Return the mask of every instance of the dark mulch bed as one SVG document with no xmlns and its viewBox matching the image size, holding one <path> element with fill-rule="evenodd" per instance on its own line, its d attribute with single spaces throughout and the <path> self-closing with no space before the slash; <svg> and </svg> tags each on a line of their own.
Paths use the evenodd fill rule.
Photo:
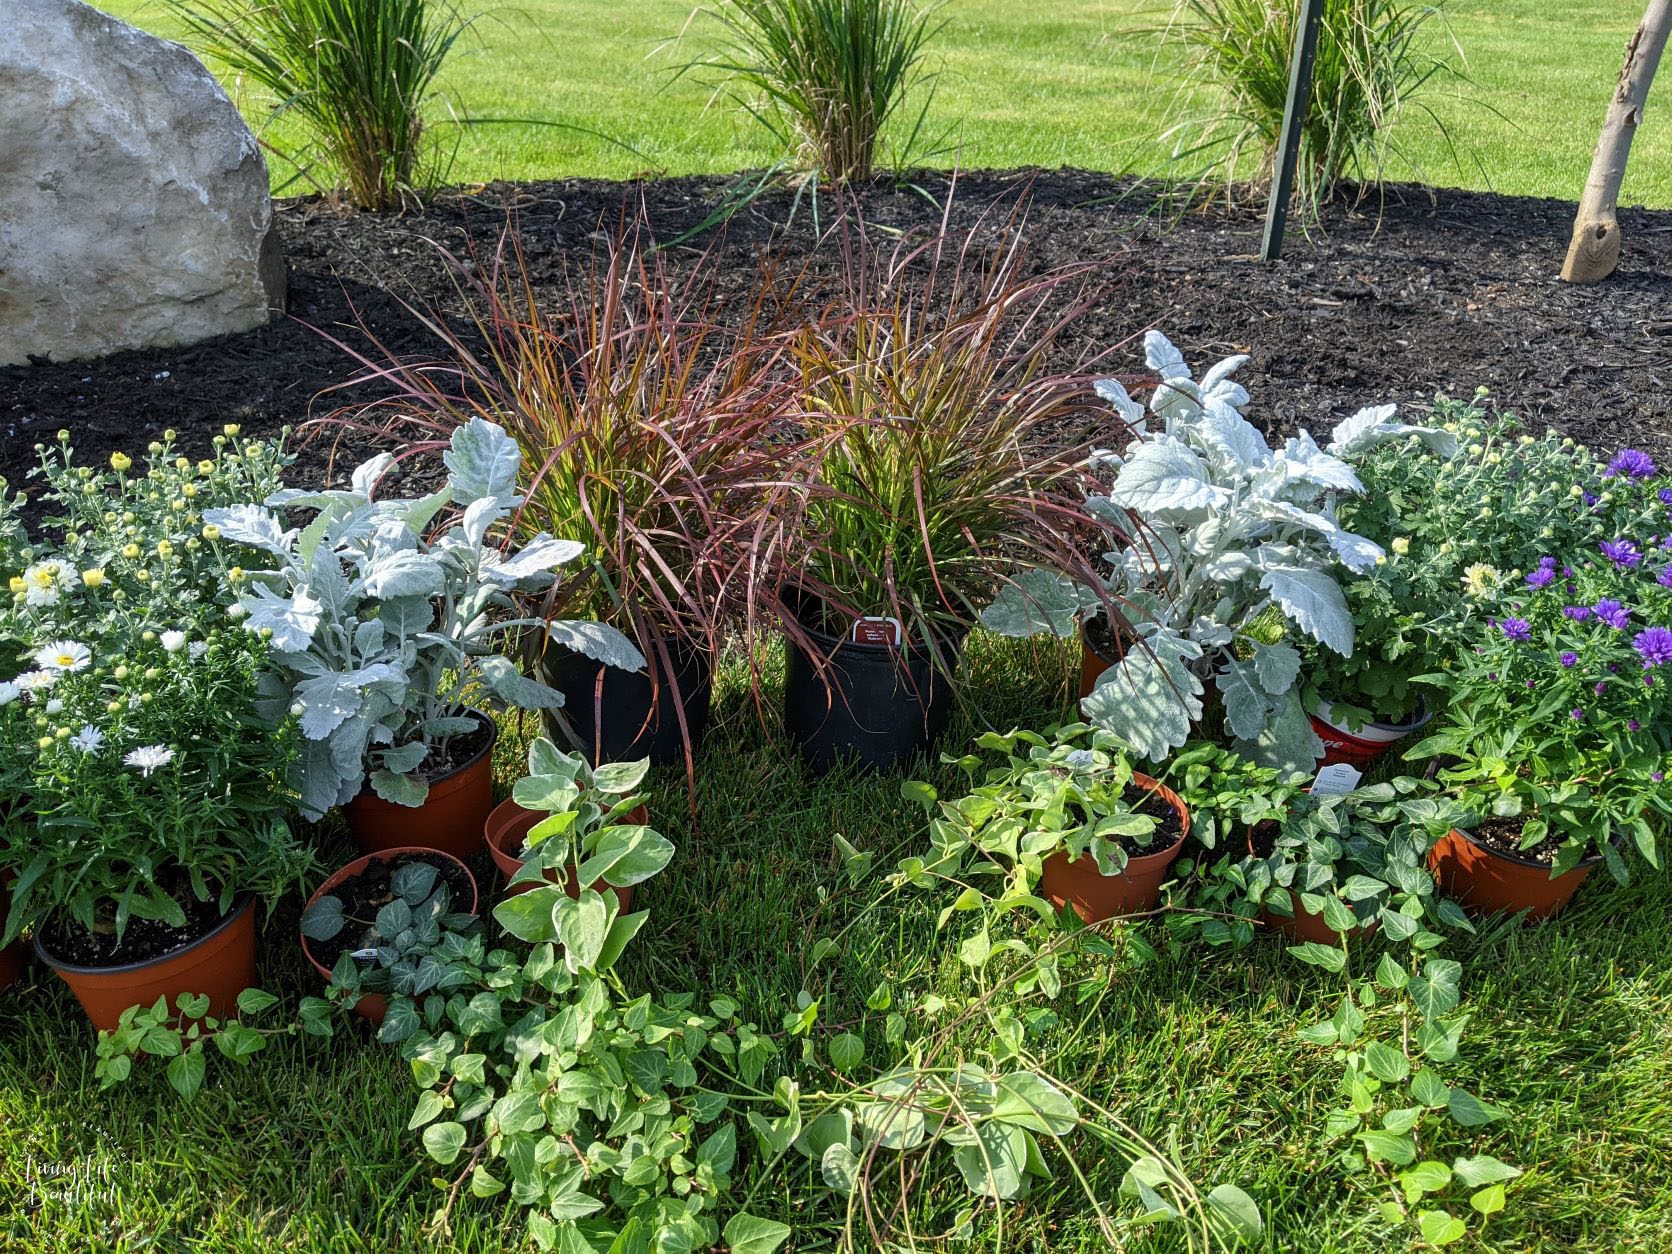
<svg viewBox="0 0 1672 1254">
<path fill-rule="evenodd" d="M 1575 288 L 1557 280 L 1573 210 L 1568 202 L 1400 186 L 1378 207 L 1334 208 L 1309 238 L 1293 235 L 1280 264 L 1258 264 L 1259 214 L 1220 210 L 1170 223 L 1105 175 L 1058 171 L 972 174 L 960 178 L 952 223 L 972 223 L 1000 197 L 1031 187 L 1030 255 L 1037 266 L 1115 256 L 1113 291 L 1076 324 L 1064 344 L 1064 367 L 1089 348 L 1115 345 L 1156 324 L 1201 368 L 1224 352 L 1249 352 L 1254 362 L 1239 376 L 1256 395 L 1252 416 L 1272 429 L 1323 427 L 1363 405 L 1393 400 L 1420 411 L 1438 390 L 1464 395 L 1484 383 L 1509 407 L 1606 449 L 1633 443 L 1672 456 L 1672 210 L 1622 213 L 1626 246 L 1621 271 L 1605 284 Z M 432 241 L 463 252 L 469 239 L 488 252 L 514 209 L 536 284 L 556 286 L 566 263 L 583 262 L 626 208 L 642 200 L 656 236 L 670 240 L 705 219 L 731 184 L 708 177 L 629 185 L 592 181 L 508 184 L 436 196 L 423 212 L 401 216 L 339 215 L 315 201 L 287 202 L 278 214 L 290 268 L 291 317 L 254 331 L 183 349 L 122 353 L 100 361 L 0 369 L 0 472 L 15 482 L 34 461 L 32 444 L 67 426 L 87 457 L 141 447 L 167 426 L 179 428 L 186 453 L 198 456 L 225 421 L 261 434 L 375 393 L 316 395 L 355 374 L 356 365 L 314 327 L 367 345 L 357 320 L 391 352 L 428 355 L 435 346 L 400 301 L 459 306 Z M 817 239 L 805 201 L 787 230 L 791 192 L 765 195 L 727 225 L 672 251 L 677 265 L 717 242 L 738 307 L 754 289 L 762 250 L 781 250 L 792 267 Z M 931 228 L 940 211 L 916 192 L 880 186 L 863 195 L 865 217 L 883 228 Z M 1111 370 L 1134 371 L 1140 364 L 1136 344 L 1107 359 Z M 920 184 L 935 198 L 945 197 L 947 178 L 930 174 Z M 316 468 L 325 455 L 316 444 L 306 461 Z"/>
</svg>

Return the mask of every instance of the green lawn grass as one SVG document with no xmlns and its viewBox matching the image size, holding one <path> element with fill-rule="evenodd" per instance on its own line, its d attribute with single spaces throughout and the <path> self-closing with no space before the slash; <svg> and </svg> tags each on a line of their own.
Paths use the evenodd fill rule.
<svg viewBox="0 0 1672 1254">
<path fill-rule="evenodd" d="M 474 125 L 445 141 L 457 147 L 454 181 L 729 172 L 768 165 L 777 157 L 754 122 L 711 96 L 702 82 L 673 72 L 698 54 L 699 40 L 668 46 L 686 24 L 692 0 L 523 0 L 482 9 L 473 36 L 444 76 L 444 91 L 456 116 L 514 121 Z M 1060 0 L 1046 5 L 1004 0 L 946 0 L 944 31 L 932 48 L 938 76 L 927 127 L 945 146 L 931 163 L 973 167 L 1062 166 L 1158 174 L 1170 169 L 1160 138 L 1177 84 L 1172 54 L 1158 56 L 1154 30 L 1169 10 L 1148 0 Z M 1413 109 L 1396 138 L 1407 159 L 1389 172 L 1394 178 L 1577 200 L 1628 36 L 1640 17 L 1641 5 L 1608 0 L 1456 0 L 1446 8 L 1468 82 L 1447 83 L 1425 99 L 1439 121 Z M 1622 202 L 1672 207 L 1672 113 L 1652 102 L 1623 187 Z M 181 29 L 161 0 L 103 0 L 102 8 L 174 37 Z M 275 184 L 302 191 L 284 160 L 273 161 Z M 253 122 L 260 124 L 264 108 L 231 85 Z M 281 124 L 270 136 L 280 148 L 294 148 L 296 135 Z M 1435 22 L 1430 35 L 1442 47 L 1447 37 Z M 1662 83 L 1654 98 L 1663 102 L 1672 86 Z"/>
<path fill-rule="evenodd" d="M 193 1106 L 180 1105 L 153 1066 L 115 1093 L 100 1093 L 92 1079 L 92 1036 L 71 997 L 49 977 L 0 999 L 0 1246 L 47 1250 L 383 1250 L 431 1247 L 422 1227 L 437 1198 L 415 1138 L 403 1130 L 414 1094 L 397 1058 L 356 1026 L 332 1042 L 285 1040 L 243 1072 L 212 1058 L 209 1084 Z M 1477 1249 L 1672 1249 L 1672 931 L 1664 928 L 1672 887 L 1653 879 L 1623 890 L 1593 881 L 1566 917 L 1532 930 L 1505 923 L 1454 949 L 1465 964 L 1468 1051 L 1455 1080 L 1513 1113 L 1485 1136 L 1424 1145 L 1431 1157 L 1488 1151 L 1527 1170 Z M 865 997 L 879 982 L 956 999 L 973 991 L 951 942 L 934 931 L 939 898 L 911 895 L 863 915 L 835 960 L 805 971 L 809 944 L 856 918 L 831 842 L 838 832 L 886 866 L 923 842 L 921 811 L 884 778 L 809 777 L 776 729 L 759 726 L 737 665 L 722 672 L 719 724 L 698 763 L 699 831 L 692 831 L 681 769 L 657 776 L 652 815 L 680 848 L 672 866 L 642 892 L 653 917 L 630 953 L 629 986 L 729 994 L 768 1027 L 805 986 L 821 996 L 824 1023 L 866 1019 Z M 1339 1072 L 1328 1051 L 1300 1043 L 1295 1031 L 1333 1004 L 1333 978 L 1289 958 L 1274 939 L 1240 953 L 1195 946 L 1170 954 L 1156 922 L 1136 929 L 1162 952 L 1149 962 L 1130 944 L 1079 973 L 1053 1005 L 1061 1022 L 1031 1044 L 1051 1070 L 1175 1151 L 1200 1187 L 1233 1180 L 1259 1200 L 1268 1220 L 1267 1250 L 1380 1251 L 1409 1244 L 1375 1215 L 1376 1181 L 1344 1170 L 1321 1130 Z M 1041 722 L 1065 708 L 1064 654 L 977 635 L 967 663 L 978 705 L 959 713 L 945 746 L 958 749 L 982 726 Z M 1072 1185 L 1056 1185 L 1007 1214 L 1005 1249 L 1060 1251 L 1098 1248 Z M 796 1249 L 830 1248 L 840 1215 L 811 1190 L 756 1198 L 755 1210 L 797 1225 Z M 291 901 L 264 932 L 267 983 L 291 1001 L 317 987 L 298 959 Z M 448 1248 L 475 1252 L 514 1247 L 521 1227 L 502 1204 L 463 1202 Z M 1097 1195 L 1112 1203 L 1127 1158 L 1073 1139 Z M 500 786 L 515 778 L 520 747 L 508 736 L 496 758 Z M 1133 1248 L 1179 1249 L 1177 1230 L 1133 1234 Z M 339 835 L 321 857 L 338 865 L 352 852 Z M 80 1191 L 52 1198 L 35 1177 L 68 1168 L 48 1185 Z M 997 1249 L 990 1215 L 976 1248 Z M 777 676 L 767 675 L 766 708 L 775 708 Z"/>
</svg>

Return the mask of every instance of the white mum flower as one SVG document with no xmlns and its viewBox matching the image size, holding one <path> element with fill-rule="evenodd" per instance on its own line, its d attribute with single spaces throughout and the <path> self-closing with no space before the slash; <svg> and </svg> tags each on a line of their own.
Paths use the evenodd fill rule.
<svg viewBox="0 0 1672 1254">
<path fill-rule="evenodd" d="M 84 669 L 91 663 L 91 653 L 87 646 L 73 640 L 59 640 L 52 642 L 35 653 L 34 660 L 38 667 L 46 671 L 76 672 Z"/>
<path fill-rule="evenodd" d="M 192 641 L 188 647 L 188 655 L 194 660 L 201 659 L 207 651 L 208 645 L 206 641 Z"/>
<path fill-rule="evenodd" d="M 132 750 L 124 756 L 124 764 L 141 770 L 142 774 L 147 777 L 155 770 L 169 764 L 174 759 L 174 750 L 162 745 L 151 745 Z"/>
<path fill-rule="evenodd" d="M 184 632 L 177 630 L 170 630 L 161 633 L 160 640 L 163 648 L 168 652 L 176 652 L 186 645 L 186 636 Z"/>
<path fill-rule="evenodd" d="M 33 693 L 49 688 L 56 682 L 58 675 L 57 671 L 47 670 L 35 670 L 23 674 L 17 677 L 15 683 L 24 693 Z"/>
<path fill-rule="evenodd" d="M 44 710 L 46 715 L 55 715 L 61 712 L 64 707 L 64 703 L 61 699 L 53 698 L 46 703 Z"/>
<path fill-rule="evenodd" d="M 85 753 L 95 753 L 102 747 L 104 740 L 104 734 L 99 730 L 91 725 L 84 725 L 76 735 L 71 738 L 70 743 L 73 747 Z"/>
<path fill-rule="evenodd" d="M 60 598 L 61 589 L 67 581 L 64 567 L 55 560 L 32 565 L 24 571 L 23 576 L 26 587 L 26 601 L 29 606 L 42 607 L 56 605 Z"/>
<path fill-rule="evenodd" d="M 22 691 L 18 683 L 7 681 L 0 683 L 0 707 L 9 704 L 18 698 Z"/>
</svg>

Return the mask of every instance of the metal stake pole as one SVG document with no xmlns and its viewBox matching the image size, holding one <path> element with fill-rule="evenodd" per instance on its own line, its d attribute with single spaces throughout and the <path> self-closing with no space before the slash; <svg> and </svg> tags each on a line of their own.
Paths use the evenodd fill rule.
<svg viewBox="0 0 1672 1254">
<path fill-rule="evenodd" d="M 1280 257 L 1304 122 L 1310 96 L 1317 41 L 1324 0 L 1303 0 L 1301 28 L 1297 33 L 1290 68 L 1290 78 L 1279 147 L 1260 253 L 1261 260 L 1269 262 Z"/>
</svg>

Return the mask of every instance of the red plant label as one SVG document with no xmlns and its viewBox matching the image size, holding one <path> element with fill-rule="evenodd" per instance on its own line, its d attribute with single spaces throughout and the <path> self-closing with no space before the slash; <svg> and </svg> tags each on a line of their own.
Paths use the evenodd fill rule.
<svg viewBox="0 0 1672 1254">
<path fill-rule="evenodd" d="M 851 637 L 855 643 L 860 643 L 897 646 L 901 644 L 903 636 L 902 624 L 897 618 L 882 616 L 866 616 L 857 619 L 852 630 Z"/>
</svg>

